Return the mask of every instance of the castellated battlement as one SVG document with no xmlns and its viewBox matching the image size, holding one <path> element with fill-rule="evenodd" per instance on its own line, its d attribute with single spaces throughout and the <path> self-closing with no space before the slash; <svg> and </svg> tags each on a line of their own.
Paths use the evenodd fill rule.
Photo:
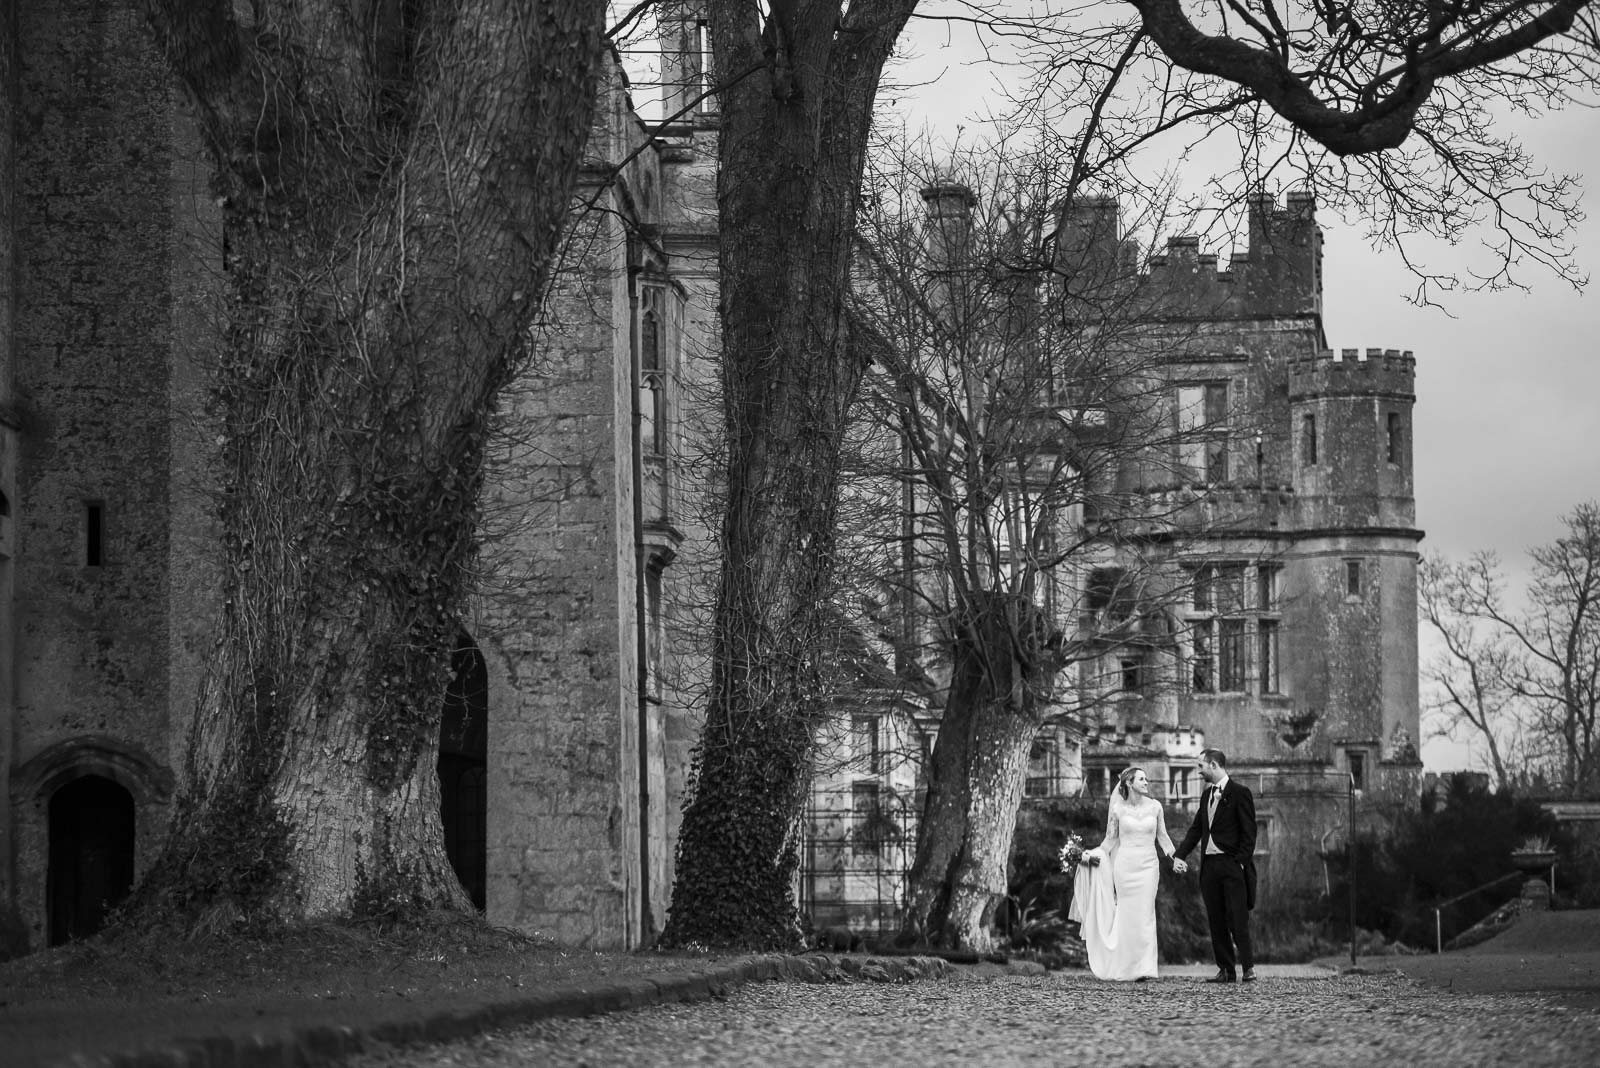
<svg viewBox="0 0 1600 1068">
<path fill-rule="evenodd" d="M 1412 351 L 1405 350 L 1369 348 L 1364 351 L 1349 348 L 1338 351 L 1324 350 L 1314 355 L 1292 359 L 1287 366 L 1290 400 L 1318 395 L 1379 394 L 1414 396 L 1415 360 Z"/>
<path fill-rule="evenodd" d="M 1169 238 L 1165 251 L 1149 256 L 1141 266 L 1138 243 L 1122 234 L 1120 202 L 1108 196 L 1085 197 L 1061 206 L 1057 261 L 1071 294 L 1092 302 L 1111 293 L 1135 295 L 1143 314 L 1181 318 L 1259 318 L 1321 314 L 1321 231 L 1316 222 L 1316 199 L 1308 192 L 1291 192 L 1281 208 L 1271 194 L 1252 195 L 1247 203 L 1248 243 L 1246 251 L 1233 257 L 1226 270 L 1219 270 L 1219 255 L 1201 251 L 1199 236 L 1185 235 Z"/>
</svg>

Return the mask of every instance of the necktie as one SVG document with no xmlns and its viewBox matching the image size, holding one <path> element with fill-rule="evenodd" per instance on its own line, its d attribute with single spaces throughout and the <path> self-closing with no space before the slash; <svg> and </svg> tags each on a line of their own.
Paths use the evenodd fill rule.
<svg viewBox="0 0 1600 1068">
<path fill-rule="evenodd" d="M 1211 785 L 1208 789 L 1207 806 L 1207 820 L 1205 842 L 1202 852 L 1210 852 L 1213 848 L 1213 826 L 1220 798 L 1220 788 Z"/>
</svg>

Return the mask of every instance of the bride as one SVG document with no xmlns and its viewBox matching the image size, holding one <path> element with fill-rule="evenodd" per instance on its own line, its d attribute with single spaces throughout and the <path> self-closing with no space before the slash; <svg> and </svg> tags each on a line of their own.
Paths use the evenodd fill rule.
<svg viewBox="0 0 1600 1068">
<path fill-rule="evenodd" d="M 1162 804 L 1151 796 L 1146 772 L 1131 767 L 1123 771 L 1109 804 L 1106 836 L 1100 846 L 1085 852 L 1078 866 L 1069 918 L 1079 920 L 1091 970 L 1098 979 L 1143 981 L 1157 976 L 1156 899 L 1161 856 L 1173 856 L 1174 846 L 1165 828 Z"/>
</svg>

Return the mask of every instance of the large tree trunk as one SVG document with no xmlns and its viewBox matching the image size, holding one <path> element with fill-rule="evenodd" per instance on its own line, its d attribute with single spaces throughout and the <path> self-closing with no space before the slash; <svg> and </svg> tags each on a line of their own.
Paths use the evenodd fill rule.
<svg viewBox="0 0 1600 1068">
<path fill-rule="evenodd" d="M 593 106 L 603 7 L 597 0 L 388 0 L 255 5 L 251 17 L 228 0 L 145 0 L 160 42 L 193 97 L 225 207 L 227 322 L 216 373 L 225 604 L 216 663 L 192 733 L 187 782 L 167 848 L 141 895 L 153 910 L 284 919 L 468 905 L 443 851 L 435 764 L 441 703 L 473 558 L 487 414 L 520 357 L 568 205 Z"/>
<path fill-rule="evenodd" d="M 959 619 L 952 651 L 952 677 L 928 771 L 928 790 L 910 880 L 909 905 L 902 929 L 918 942 L 941 947 L 986 951 L 992 948 L 992 922 L 1007 890 L 1007 865 L 1031 749 L 1046 707 L 1039 696 L 1059 669 L 1059 660 L 1045 646 L 1051 630 L 1039 609 L 1017 596 L 981 591 L 969 597 Z"/>
<path fill-rule="evenodd" d="M 793 945 L 798 935 L 792 878 L 797 862 L 795 834 L 809 781 L 811 750 L 819 709 L 815 656 L 823 634 L 832 574 L 833 530 L 842 433 L 863 372 L 846 327 L 845 304 L 859 187 L 879 74 L 915 0 L 851 6 L 841 23 L 838 6 L 774 2 L 765 28 L 746 0 L 718 0 L 710 5 L 721 111 L 719 199 L 723 381 L 728 450 L 726 511 L 721 530 L 723 557 L 714 622 L 712 680 L 704 732 L 695 756 L 693 796 L 684 814 L 666 943 L 767 947 Z"/>
</svg>

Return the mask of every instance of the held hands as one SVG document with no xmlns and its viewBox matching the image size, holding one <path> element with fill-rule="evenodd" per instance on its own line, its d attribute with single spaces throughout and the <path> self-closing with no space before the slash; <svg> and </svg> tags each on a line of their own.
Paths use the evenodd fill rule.
<svg viewBox="0 0 1600 1068">
<path fill-rule="evenodd" d="M 1183 874 L 1187 872 L 1188 868 L 1188 864 L 1181 858 L 1174 857 L 1172 863 L 1172 870 L 1177 874 Z"/>
<path fill-rule="evenodd" d="M 1092 867 L 1099 865 L 1103 858 L 1103 854 L 1098 848 L 1085 851 L 1081 858 L 1080 863 L 1085 866 Z"/>
</svg>

